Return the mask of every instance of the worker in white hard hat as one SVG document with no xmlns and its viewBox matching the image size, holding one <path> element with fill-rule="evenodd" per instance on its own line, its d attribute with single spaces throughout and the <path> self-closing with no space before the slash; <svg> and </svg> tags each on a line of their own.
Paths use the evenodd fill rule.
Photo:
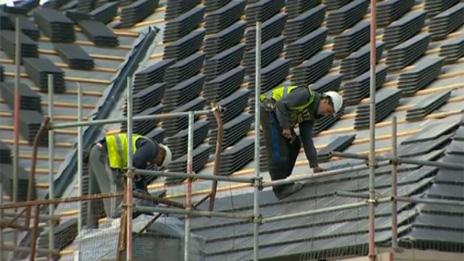
<svg viewBox="0 0 464 261">
<path fill-rule="evenodd" d="M 324 171 L 318 164 L 317 153 L 313 141 L 313 136 L 312 131 L 314 122 L 322 117 L 329 116 L 334 117 L 342 110 L 343 104 L 343 99 L 337 92 L 331 91 L 320 93 L 314 91 L 309 87 L 286 86 L 281 85 L 260 96 L 261 120 L 261 126 L 263 130 L 270 176 L 272 180 L 284 179 L 291 175 L 302 143 L 304 148 L 305 154 L 314 173 Z M 273 189 L 276 196 L 280 199 L 284 198 L 294 193 L 302 188 L 302 183 L 293 183 L 288 185 L 273 186 Z M 298 124 L 300 137 L 297 135 L 294 130 Z"/>
<path fill-rule="evenodd" d="M 108 135 L 92 146 L 89 152 L 88 158 L 89 174 L 89 194 L 122 192 L 123 188 L 125 175 L 125 171 L 127 167 L 128 153 L 128 135 L 124 133 Z M 132 134 L 133 166 L 137 169 L 146 169 L 159 170 L 167 167 L 171 161 L 172 157 L 171 151 L 167 146 L 158 143 L 150 138 L 140 135 Z M 120 216 L 120 209 L 121 197 L 102 200 L 107 218 L 116 218 Z M 133 191 L 140 194 L 148 194 L 147 185 L 153 180 L 153 176 L 142 176 L 136 175 L 134 178 L 134 186 Z M 88 227 L 96 227 L 96 218 L 93 212 L 94 204 L 92 200 L 88 205 L 88 218 L 87 216 Z M 153 202 L 137 198 L 134 198 L 134 204 L 148 206 L 152 206 Z M 136 216 L 141 213 L 133 213 Z"/>
</svg>

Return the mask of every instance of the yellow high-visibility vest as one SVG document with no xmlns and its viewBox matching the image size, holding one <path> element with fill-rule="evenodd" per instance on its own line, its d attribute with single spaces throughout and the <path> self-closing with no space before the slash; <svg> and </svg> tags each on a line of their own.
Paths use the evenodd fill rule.
<svg viewBox="0 0 464 261">
<path fill-rule="evenodd" d="M 127 167 L 128 155 L 128 138 L 126 133 L 122 133 L 120 134 L 109 135 L 105 137 L 107 149 L 109 164 L 111 168 L 122 169 Z M 142 138 L 144 137 L 140 135 L 134 134 L 132 137 L 132 153 L 135 153 L 137 149 L 136 147 L 136 143 L 138 139 Z"/>
<path fill-rule="evenodd" d="M 313 90 L 309 89 L 310 95 L 308 101 L 304 104 L 290 108 L 289 115 L 293 123 L 299 123 L 305 120 L 312 119 L 316 116 L 311 115 L 310 111 L 312 111 L 312 106 L 316 96 L 316 94 Z M 270 101 L 275 108 L 275 103 L 279 101 L 299 86 L 285 86 L 281 85 L 281 86 L 276 87 L 264 94 L 260 95 L 260 102 Z"/>
</svg>

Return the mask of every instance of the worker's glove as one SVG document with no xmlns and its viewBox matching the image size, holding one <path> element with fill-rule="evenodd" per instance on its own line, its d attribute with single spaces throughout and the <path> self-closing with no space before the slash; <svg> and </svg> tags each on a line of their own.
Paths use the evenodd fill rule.
<svg viewBox="0 0 464 261">
<path fill-rule="evenodd" d="M 313 173 L 325 172 L 324 171 L 326 170 L 318 166 L 317 166 L 313 168 Z"/>
</svg>

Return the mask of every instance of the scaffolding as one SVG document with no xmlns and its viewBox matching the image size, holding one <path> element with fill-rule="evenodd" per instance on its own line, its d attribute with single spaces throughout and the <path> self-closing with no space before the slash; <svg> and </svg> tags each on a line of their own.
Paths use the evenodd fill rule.
<svg viewBox="0 0 464 261">
<path fill-rule="evenodd" d="M 222 125 L 220 118 L 220 108 L 214 107 L 208 110 L 171 113 L 143 116 L 133 116 L 132 103 L 132 82 L 130 77 L 127 78 L 127 117 L 123 118 L 82 121 L 82 89 L 78 84 L 78 121 L 71 123 L 56 123 L 53 119 L 53 75 L 48 76 L 48 95 L 49 113 L 36 137 L 36 141 L 48 130 L 49 156 L 49 199 L 31 200 L 35 171 L 35 162 L 38 143 L 34 142 L 33 168 L 29 176 L 28 201 L 17 202 L 15 196 L 12 203 L 4 203 L 0 200 L 0 214 L 9 209 L 15 211 L 14 218 L 7 222 L 2 218 L 0 238 L 1 255 L 0 260 L 4 260 L 3 251 L 30 252 L 30 260 L 34 260 L 36 253 L 47 254 L 50 259 L 56 258 L 60 253 L 54 246 L 54 236 L 53 229 L 58 217 L 54 216 L 54 206 L 60 203 L 79 202 L 78 233 L 82 228 L 82 202 L 87 201 L 123 197 L 123 211 L 121 218 L 117 254 L 118 260 L 122 260 L 122 252 L 126 252 L 126 260 L 133 260 L 133 246 L 132 211 L 159 212 L 142 231 L 164 213 L 185 217 L 184 260 L 190 260 L 189 253 L 191 234 L 191 217 L 212 217 L 236 219 L 253 223 L 253 260 L 259 260 L 259 232 L 261 224 L 275 222 L 282 220 L 369 206 L 369 219 L 368 256 L 370 260 L 376 260 L 375 231 L 375 207 L 382 203 L 390 203 L 392 207 L 392 249 L 398 249 L 398 223 L 397 202 L 408 202 L 434 204 L 464 207 L 464 203 L 455 201 L 406 197 L 397 194 L 397 166 L 403 163 L 463 170 L 464 166 L 450 163 L 408 159 L 399 157 L 397 151 L 397 119 L 393 116 L 392 133 L 392 156 L 375 156 L 375 92 L 376 42 L 376 0 L 371 0 L 371 64 L 370 113 L 370 150 L 368 156 L 350 153 L 332 152 L 333 156 L 368 160 L 368 164 L 326 171 L 316 176 L 329 176 L 369 169 L 369 193 L 337 192 L 335 196 L 357 198 L 362 199 L 357 202 L 277 216 L 261 216 L 259 206 L 259 192 L 264 188 L 312 179 L 312 176 L 288 178 L 284 180 L 264 181 L 260 174 L 260 151 L 259 126 L 260 119 L 259 100 L 261 80 L 260 76 L 261 62 L 261 22 L 256 22 L 255 105 L 255 132 L 254 147 L 255 172 L 254 177 L 217 176 L 220 159 L 220 150 L 216 148 L 216 155 L 213 175 L 193 173 L 193 127 L 195 116 L 213 113 L 220 129 Z M 172 172 L 135 169 L 132 163 L 132 146 L 128 145 L 128 157 L 125 188 L 123 192 L 89 195 L 82 195 L 83 151 L 82 131 L 83 126 L 98 125 L 127 122 L 128 144 L 132 144 L 133 121 L 174 118 L 177 117 L 188 117 L 188 140 L 186 172 Z M 77 146 L 78 156 L 77 186 L 79 190 L 79 196 L 63 198 L 54 198 L 53 176 L 54 144 L 54 131 L 66 128 L 77 128 L 78 132 Z M 132 192 L 134 175 L 163 176 L 185 178 L 185 205 L 155 197 L 145 196 L 149 200 L 162 203 L 173 207 L 151 207 L 133 206 L 133 196 L 141 196 Z M 218 181 L 232 182 L 247 184 L 253 188 L 253 211 L 245 214 L 228 213 L 214 210 L 214 201 Z M 386 197 L 377 197 L 375 189 L 375 167 L 392 165 L 391 195 Z M 4 241 L 3 229 L 30 231 L 32 235 L 31 247 L 5 246 Z M 197 203 L 192 204 L 192 179 L 212 180 L 211 192 Z M 37 248 L 39 220 L 47 220 L 49 228 L 48 248 Z M 17 176 L 18 152 L 16 148 L 14 152 L 16 170 L 13 176 L 14 192 L 17 192 Z M 197 210 L 196 206 L 210 199 L 208 210 Z M 40 208 L 49 207 L 49 215 L 40 215 Z M 15 124 L 19 113 L 19 98 L 15 107 Z M 19 51 L 16 51 L 16 64 L 19 68 Z M 18 23 L 16 27 L 17 43 L 19 42 L 19 28 Z M 222 132 L 218 130 L 218 145 L 221 141 Z M 25 213 L 24 224 L 18 222 Z M 18 125 L 15 129 L 15 142 L 18 134 Z M 17 69 L 17 86 L 19 84 L 19 69 Z M 25 208 L 17 214 L 16 210 L 20 208 Z M 29 226 L 32 218 L 32 227 Z M 17 50 L 21 47 L 17 44 Z"/>
</svg>

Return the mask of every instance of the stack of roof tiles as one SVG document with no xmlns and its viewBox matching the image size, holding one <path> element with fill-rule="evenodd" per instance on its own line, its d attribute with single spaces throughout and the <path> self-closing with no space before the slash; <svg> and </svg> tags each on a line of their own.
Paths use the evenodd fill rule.
<svg viewBox="0 0 464 261">
<path fill-rule="evenodd" d="M 275 37 L 266 42 L 261 45 L 261 67 L 265 67 L 278 58 L 283 50 L 284 46 L 284 37 Z M 246 52 L 243 59 L 243 63 L 245 70 L 248 75 L 254 75 L 255 71 L 255 54 L 257 50 L 253 49 Z"/>
<path fill-rule="evenodd" d="M 320 5 L 311 9 L 310 9 L 296 17 L 287 21 L 285 28 L 284 34 L 286 42 L 289 43 L 293 42 L 301 37 L 306 35 L 315 30 L 318 29 L 324 20 L 325 16 L 325 11 L 326 9 L 324 5 Z"/>
<path fill-rule="evenodd" d="M 188 120 L 185 116 L 181 118 L 170 118 L 163 121 L 162 126 L 166 131 L 166 136 L 171 136 L 188 127 Z M 180 112 L 191 111 L 202 110 L 206 104 L 206 100 L 201 96 L 198 97 L 179 107 L 172 111 L 173 112 Z"/>
<path fill-rule="evenodd" d="M 168 0 L 166 5 L 165 20 L 168 21 L 175 18 L 188 11 L 200 4 L 201 0 Z"/>
<path fill-rule="evenodd" d="M 285 81 L 290 69 L 290 64 L 288 60 L 284 59 L 277 59 L 265 67 L 261 71 L 261 89 L 263 93 L 273 88 L 284 81 Z M 248 87 L 254 90 L 255 82 L 253 79 L 249 83 Z"/>
<path fill-rule="evenodd" d="M 321 0 L 287 0 L 286 5 L 286 10 L 289 19 L 292 19 L 298 16 L 303 13 L 309 9 L 314 7 L 321 3 Z"/>
<path fill-rule="evenodd" d="M 37 133 L 43 121 L 43 117 L 41 113 L 37 111 L 33 110 L 21 110 L 20 113 L 21 117 L 20 118 L 20 130 L 21 136 L 27 140 L 30 145 L 32 144 Z M 44 137 L 41 139 L 39 139 L 39 146 L 46 146 L 48 141 L 48 137 Z"/>
<path fill-rule="evenodd" d="M 445 63 L 451 63 L 455 62 L 460 58 L 464 56 L 464 34 L 462 34 L 458 36 L 458 37 L 447 40 L 440 46 L 440 53 L 439 55 L 445 59 Z"/>
<path fill-rule="evenodd" d="M 347 105 L 355 105 L 361 100 L 369 95 L 370 77 L 370 70 L 353 79 L 345 82 L 342 87 L 343 93 L 344 103 Z M 387 66 L 383 65 L 376 66 L 376 88 L 380 88 L 383 84 L 385 80 L 387 73 Z"/>
<path fill-rule="evenodd" d="M 191 78 L 183 81 L 171 88 L 166 90 L 163 100 L 164 110 L 167 111 L 171 111 L 185 104 L 190 101 L 199 96 L 202 90 L 205 79 L 205 76 L 201 74 L 197 74 Z"/>
<path fill-rule="evenodd" d="M 204 90 L 204 97 L 210 102 L 217 102 L 222 99 L 226 97 L 232 93 L 236 90 L 240 88 L 244 78 L 245 72 L 244 67 L 239 66 L 231 70 L 218 76 L 212 80 L 205 83 Z"/>
<path fill-rule="evenodd" d="M 91 12 L 89 11 L 93 10 L 95 4 L 95 0 L 79 0 L 77 4 L 77 10 L 80 12 Z"/>
<path fill-rule="evenodd" d="M 156 127 L 159 121 L 160 120 L 154 119 L 151 119 L 147 120 L 142 120 L 134 121 L 133 124 L 133 132 L 137 134 L 144 135 L 149 132 Z M 148 108 L 139 113 L 138 113 L 133 116 L 145 116 L 159 114 L 163 112 L 163 108 L 162 104 L 158 104 L 158 105 L 151 107 Z M 127 128 L 127 123 L 125 120 L 121 125 L 121 130 L 126 132 Z"/>
<path fill-rule="evenodd" d="M 315 122 L 313 128 L 313 133 L 316 134 L 320 133 L 321 131 L 325 130 L 334 124 L 344 113 L 344 106 L 341 110 L 336 113 L 336 115 L 332 116 L 326 116 L 321 118 L 316 121 Z"/>
<path fill-rule="evenodd" d="M 250 95 L 250 91 L 246 89 L 240 89 L 235 92 L 227 97 L 218 102 L 217 105 L 223 109 L 220 116 L 223 123 L 228 122 L 237 116 L 244 111 L 248 104 L 248 99 Z M 208 118 L 211 123 L 212 128 L 216 128 L 216 121 L 213 114 L 211 112 L 208 116 Z"/>
<path fill-rule="evenodd" d="M 207 12 L 212 12 L 218 9 L 219 9 L 224 6 L 231 2 L 233 0 L 205 0 L 203 1 Z"/>
<path fill-rule="evenodd" d="M 154 84 L 163 82 L 165 73 L 168 67 L 174 64 L 174 60 L 162 60 L 152 64 L 138 70 L 135 75 L 133 83 L 133 88 L 135 94 L 140 91 L 153 85 Z"/>
<path fill-rule="evenodd" d="M 327 6 L 328 10 L 332 10 L 339 9 L 351 2 L 353 0 L 324 0 L 323 3 Z"/>
<path fill-rule="evenodd" d="M 427 33 L 422 33 L 400 44 L 388 51 L 386 62 L 390 70 L 397 70 L 401 69 L 410 64 L 416 60 L 426 52 L 430 39 L 430 35 Z"/>
<path fill-rule="evenodd" d="M 118 4 L 117 2 L 111 2 L 109 3 L 103 4 L 103 5 L 95 9 L 90 12 L 90 16 L 94 18 L 96 20 L 101 22 L 105 24 L 107 24 L 112 21 L 117 14 Z"/>
<path fill-rule="evenodd" d="M 313 84 L 309 85 L 311 89 L 317 92 L 322 93 L 329 91 L 338 91 L 340 87 L 342 80 L 343 76 L 340 74 L 328 74 L 321 78 Z"/>
<path fill-rule="evenodd" d="M 441 12 L 446 10 L 452 6 L 459 2 L 459 0 L 425 0 L 424 2 L 424 9 L 426 10 L 429 17 L 433 17 Z"/>
<path fill-rule="evenodd" d="M 202 52 L 198 52 L 186 58 L 177 62 L 169 67 L 166 71 L 164 76 L 164 80 L 167 84 L 167 88 L 172 88 L 177 84 L 183 81 L 192 77 L 201 71 L 205 56 Z"/>
<path fill-rule="evenodd" d="M 239 0 L 237 1 L 232 1 L 226 5 L 214 11 L 207 14 L 205 18 L 205 28 L 208 34 L 218 33 L 234 23 L 243 15 L 245 6 L 245 0 Z"/>
<path fill-rule="evenodd" d="M 328 31 L 326 28 L 320 27 L 322 28 L 317 29 L 303 37 L 302 37 L 286 46 L 286 59 L 290 60 L 290 65 L 293 67 L 299 64 L 305 60 L 311 57 L 322 49 L 325 43 L 327 37 Z"/>
<path fill-rule="evenodd" d="M 376 94 L 375 98 L 376 116 L 375 118 L 377 122 L 381 121 L 387 117 L 391 112 L 393 112 L 398 104 L 401 97 L 401 90 L 388 88 L 384 88 L 379 90 Z M 369 127 L 369 103 L 364 103 L 357 106 L 355 122 L 354 125 L 355 129 L 363 129 Z"/>
<path fill-rule="evenodd" d="M 448 100 L 451 94 L 451 91 L 447 91 L 439 94 L 428 95 L 421 99 L 418 103 L 414 105 L 414 107 L 408 110 L 406 116 L 406 120 L 411 121 L 424 119 L 423 118 L 427 115 L 444 105 Z"/>
<path fill-rule="evenodd" d="M 45 35 L 49 37 L 52 42 L 75 42 L 74 22 L 68 18 L 62 13 L 56 10 L 45 8 L 38 8 L 34 10 L 34 15 L 35 21 L 38 25 L 41 30 Z"/>
<path fill-rule="evenodd" d="M 170 59 L 181 60 L 186 58 L 192 54 L 196 52 L 201 48 L 205 34 L 205 30 L 201 28 L 193 31 L 192 32 L 177 40 L 168 44 L 165 48 L 163 55 L 163 59 Z"/>
<path fill-rule="evenodd" d="M 245 29 L 245 22 L 241 21 L 238 21 L 233 24 L 225 29 L 215 34 L 209 35 L 209 37 L 205 39 L 204 44 L 204 51 L 208 59 L 219 53 L 227 49 L 232 47 L 240 42 L 243 36 Z"/>
<path fill-rule="evenodd" d="M 133 94 L 133 113 L 140 113 L 150 108 L 154 107 L 161 102 L 162 97 L 165 92 L 165 83 L 156 83 L 137 92 Z M 124 110 L 124 114 L 125 114 L 127 110 Z"/>
<path fill-rule="evenodd" d="M 54 47 L 60 57 L 64 61 L 68 64 L 70 68 L 81 70 L 89 70 L 93 69 L 94 65 L 94 61 L 92 57 L 90 57 L 84 49 L 78 45 L 72 44 L 62 44 L 54 43 Z"/>
<path fill-rule="evenodd" d="M 7 145 L 0 141 L 0 164 L 11 164 L 12 162 L 11 150 L 10 149 Z"/>
<path fill-rule="evenodd" d="M 203 19 L 205 11 L 205 7 L 201 6 L 198 6 L 171 20 L 167 21 L 164 31 L 163 38 L 163 42 L 168 43 L 166 42 L 171 42 L 179 39 L 190 33 L 192 31 L 199 26 L 199 24 L 203 22 Z"/>
<path fill-rule="evenodd" d="M 244 53 L 245 48 L 244 44 L 238 44 L 206 60 L 204 67 L 204 72 L 207 81 L 211 81 L 218 76 L 231 70 L 239 65 L 242 60 Z"/>
<path fill-rule="evenodd" d="M 0 33 L 0 44 L 3 50 L 11 59 L 15 60 L 15 31 L 3 30 Z M 20 33 L 21 51 L 21 58 L 34 57 L 38 57 L 38 47 L 37 43 L 23 33 Z"/>
<path fill-rule="evenodd" d="M 64 71 L 58 67 L 47 58 L 24 58 L 23 60 L 26 71 L 30 79 L 39 87 L 41 92 L 48 92 L 48 75 L 53 75 L 53 89 L 54 93 L 64 93 L 66 89 L 64 77 Z"/>
<path fill-rule="evenodd" d="M 244 138 L 238 142 L 233 146 L 226 149 L 221 153 L 221 164 L 219 168 L 219 175 L 230 175 L 236 171 L 239 170 L 248 163 L 253 160 L 254 156 L 254 138 Z"/>
<path fill-rule="evenodd" d="M 32 110 L 40 112 L 42 111 L 41 102 L 41 97 L 35 92 L 25 83 L 20 83 L 19 87 L 20 99 L 20 110 Z M 0 82 L 0 92 L 2 97 L 7 105 L 13 110 L 14 106 L 14 84 L 11 82 Z"/>
<path fill-rule="evenodd" d="M 335 53 L 331 51 L 321 51 L 309 59 L 305 61 L 293 69 L 292 72 L 293 73 L 292 80 L 296 85 L 305 87 L 309 84 L 314 82 L 325 75 L 330 69 L 332 65 L 334 59 Z"/>
<path fill-rule="evenodd" d="M 135 2 L 123 7 L 121 11 L 121 22 L 120 27 L 130 27 L 140 21 L 141 21 L 151 14 L 158 7 L 159 0 L 139 0 Z"/>
<path fill-rule="evenodd" d="M 36 41 L 39 39 L 40 33 L 37 26 L 34 22 L 29 20 L 25 15 L 17 13 L 18 12 L 10 11 L 8 12 L 5 10 L 0 9 L 0 30 L 15 30 L 16 18 L 19 18 L 19 22 L 21 31 L 32 39 Z"/>
<path fill-rule="evenodd" d="M 441 72 L 441 70 L 443 63 L 443 58 L 437 57 L 429 57 L 425 56 L 415 63 L 412 69 L 407 71 L 400 74 L 398 82 L 398 88 L 403 91 L 403 96 L 411 96 L 417 91 L 423 88 L 436 79 Z"/>
<path fill-rule="evenodd" d="M 166 138 L 165 142 L 167 146 L 171 149 L 173 159 L 177 159 L 187 153 L 188 141 L 188 129 L 184 129 L 173 136 Z M 193 127 L 194 131 L 193 142 L 193 146 L 196 147 L 202 143 L 208 134 L 209 126 L 209 122 L 204 120 L 199 121 L 195 122 Z"/>
<path fill-rule="evenodd" d="M 387 0 L 377 3 L 377 24 L 380 28 L 388 25 L 402 16 L 410 10 L 415 4 L 415 0 Z"/>
<path fill-rule="evenodd" d="M 404 16 L 400 19 L 395 21 L 385 28 L 383 40 L 385 43 L 388 50 L 399 44 L 410 38 L 420 31 L 425 23 L 426 13 L 422 11 L 415 11 L 417 12 L 412 12 Z"/>
<path fill-rule="evenodd" d="M 369 37 L 370 23 L 367 21 L 361 21 L 351 28 L 348 29 L 338 35 L 334 39 L 334 43 L 333 50 L 335 53 L 336 58 L 344 58 L 354 51 L 359 49 L 360 47 L 369 42 Z"/>
<path fill-rule="evenodd" d="M 367 11 L 369 5 L 369 1 L 365 0 L 355 0 L 329 13 L 327 19 L 327 26 L 330 34 L 338 34 L 342 32 L 346 29 L 357 23 L 357 22 L 363 18 Z"/>
<path fill-rule="evenodd" d="M 464 24 L 464 3 L 460 3 L 433 17 L 430 22 L 429 31 L 433 40 L 440 40 L 446 38 L 447 35 L 460 27 Z"/>
<path fill-rule="evenodd" d="M 109 47 L 115 47 L 119 45 L 119 41 L 116 35 L 106 25 L 99 21 L 87 20 L 79 20 L 78 23 L 81 28 L 83 33 L 86 35 L 89 40 L 93 42 L 96 46 Z"/>
<path fill-rule="evenodd" d="M 285 0 L 261 0 L 254 3 L 247 5 L 245 13 L 246 15 L 246 21 L 248 26 L 254 25 L 258 21 L 263 22 L 267 20 L 273 16 L 277 13 L 283 8 L 285 4 Z"/>
<path fill-rule="evenodd" d="M 253 120 L 253 116 L 246 112 L 243 112 L 238 116 L 228 122 L 224 123 L 223 127 L 223 131 L 222 150 L 232 145 L 237 142 L 244 137 L 245 137 L 251 126 Z M 212 145 L 216 144 L 217 133 L 217 129 L 213 129 L 210 134 L 209 144 Z"/>
<path fill-rule="evenodd" d="M 370 64 L 370 44 L 366 44 L 366 45 L 355 52 L 352 53 L 347 57 L 341 61 L 340 68 L 340 73 L 343 74 L 343 79 L 348 80 L 352 79 L 369 70 Z M 384 43 L 379 40 L 376 44 L 376 60 L 378 61 L 382 56 L 383 51 L 384 47 Z"/>
<path fill-rule="evenodd" d="M 349 147 L 354 140 L 356 136 L 355 134 L 350 134 L 352 135 L 348 135 L 338 136 L 334 139 L 326 146 L 318 151 L 317 154 L 319 163 L 320 162 L 324 162 L 330 160 L 332 151 L 333 152 L 340 152 L 344 150 Z"/>
<path fill-rule="evenodd" d="M 279 13 L 262 23 L 261 30 L 261 43 L 265 42 L 274 37 L 280 36 L 285 27 L 286 23 L 286 14 L 282 13 Z M 254 25 L 252 26 L 248 26 L 245 35 L 245 44 L 246 50 L 249 50 L 255 48 L 256 42 L 256 29 Z"/>
<path fill-rule="evenodd" d="M 208 161 L 211 150 L 211 146 L 207 144 L 201 144 L 197 147 L 193 149 L 193 164 L 192 168 L 193 172 L 197 172 L 201 170 Z M 174 172 L 186 172 L 187 162 L 187 154 L 174 160 L 170 163 L 168 167 L 169 171 Z M 167 184 L 173 183 L 177 183 L 183 180 L 178 178 L 170 179 L 169 178 L 165 180 Z"/>
<path fill-rule="evenodd" d="M 2 184 L 5 194 L 11 196 L 13 195 L 13 166 L 10 164 L 0 164 L 0 183 Z M 18 171 L 17 180 L 18 184 L 17 191 L 17 197 L 18 201 L 27 201 L 28 182 L 28 178 L 29 180 L 28 174 L 23 167 L 19 166 Z"/>
</svg>

